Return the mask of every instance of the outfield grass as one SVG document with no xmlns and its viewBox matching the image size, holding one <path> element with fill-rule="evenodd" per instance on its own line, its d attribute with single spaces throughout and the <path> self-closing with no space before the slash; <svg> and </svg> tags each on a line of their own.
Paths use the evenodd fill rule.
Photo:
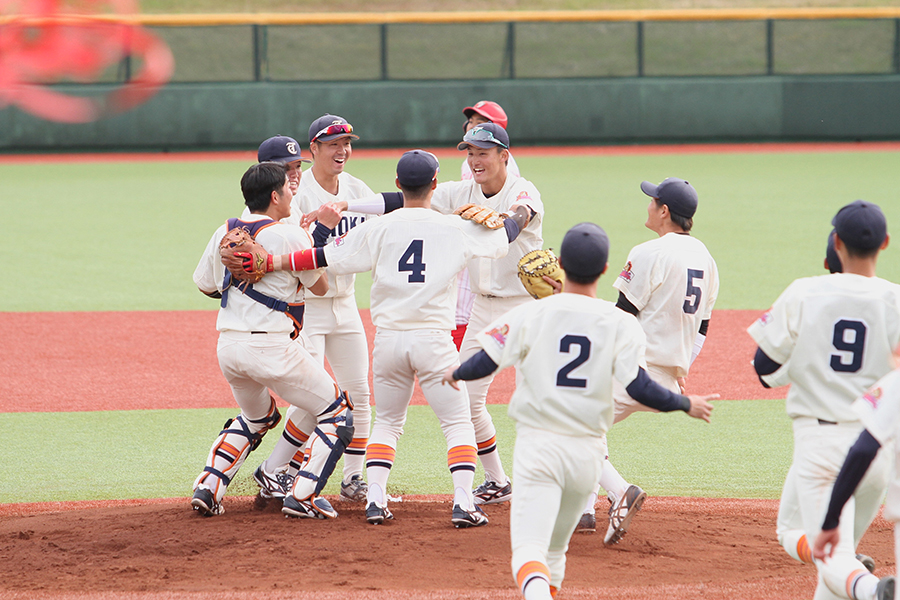
<svg viewBox="0 0 900 600">
<path fill-rule="evenodd" d="M 606 229 L 611 239 L 610 272 L 601 282 L 601 298 L 614 299 L 612 281 L 631 247 L 654 237 L 644 226 L 648 199 L 639 191 L 639 182 L 677 176 L 690 180 L 700 192 L 700 206 L 695 221 L 695 235 L 706 243 L 719 265 L 721 288 L 717 309 L 764 309 L 795 277 L 820 274 L 830 219 L 841 205 L 860 197 L 881 204 L 890 225 L 900 223 L 900 203 L 893 180 L 900 152 L 798 153 L 766 153 L 519 157 L 520 170 L 540 189 L 546 209 L 544 228 L 545 247 L 557 248 L 566 229 L 581 221 L 595 221 Z M 184 162 L 33 165 L 0 165 L 0 206 L 12 248 L 29 257 L 13 261 L 40 271 L 41 276 L 8 278 L 0 285 L 0 311 L 171 310 L 216 309 L 216 305 L 197 291 L 190 277 L 215 227 L 243 209 L 238 182 L 247 165 L 242 162 Z M 393 189 L 395 159 L 356 159 L 347 168 L 377 191 Z M 899 249 L 891 246 L 881 257 L 879 275 L 900 282 Z M 367 308 L 369 276 L 359 276 L 359 305 Z M 451 180 L 457 171 L 461 158 L 444 158 L 444 175 Z M 48 194 L 39 189 L 44 184 L 53 192 Z"/>
<path fill-rule="evenodd" d="M 0 451 L 0 503 L 174 497 L 189 497 L 192 483 L 202 468 L 211 443 L 227 418 L 235 416 L 235 409 L 51 413 L 0 413 L 0 428 L 5 432 Z M 706 497 L 777 498 L 791 459 L 790 426 L 782 401 L 716 402 L 712 425 L 680 415 L 635 414 L 613 428 L 609 437 L 611 459 L 625 478 L 640 484 L 649 494 Z M 446 445 L 437 420 L 429 406 L 413 406 L 400 443 L 388 490 L 392 495 L 451 493 L 451 482 L 446 466 Z M 251 477 L 254 468 L 268 455 L 278 436 L 270 434 L 248 459 L 229 491 L 230 495 L 253 495 L 258 490 Z M 491 405 L 489 409 L 497 427 L 500 450 L 506 468 L 511 472 L 515 431 L 503 405 Z M 324 493 L 337 494 L 339 477 L 333 478 Z M 480 465 L 475 481 L 482 480 Z"/>
</svg>

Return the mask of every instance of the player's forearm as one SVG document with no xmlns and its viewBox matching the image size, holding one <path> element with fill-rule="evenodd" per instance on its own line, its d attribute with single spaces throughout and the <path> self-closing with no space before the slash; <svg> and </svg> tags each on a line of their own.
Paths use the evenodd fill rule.
<svg viewBox="0 0 900 600">
<path fill-rule="evenodd" d="M 339 206 L 345 211 L 367 214 L 385 214 L 403 206 L 403 197 L 401 192 L 384 192 L 381 193 L 357 199 L 339 202 Z"/>
<path fill-rule="evenodd" d="M 848 453 L 833 487 L 830 503 L 822 526 L 822 530 L 829 530 L 838 527 L 841 513 L 844 506 L 856 489 L 880 449 L 880 444 L 867 430 L 863 430 L 859 437 Z"/>
<path fill-rule="evenodd" d="M 498 366 L 484 350 L 480 350 L 460 365 L 453 373 L 454 380 L 462 380 L 466 381 L 478 379 L 485 377 L 496 371 Z"/>
<path fill-rule="evenodd" d="M 267 271 L 300 271 L 313 270 L 327 266 L 327 262 L 323 248 L 313 248 L 282 255 L 269 255 L 267 267 Z"/>
<path fill-rule="evenodd" d="M 526 227 L 530 219 L 528 212 L 528 208 L 524 206 L 518 206 L 514 213 L 505 219 L 503 223 L 507 233 L 509 243 L 514 241 L 522 230 Z"/>
<path fill-rule="evenodd" d="M 691 402 L 686 396 L 670 391 L 652 380 L 644 369 L 639 367 L 638 375 L 626 388 L 627 393 L 638 402 L 662 412 L 670 412 L 678 410 L 689 412 L 691 408 Z"/>
</svg>

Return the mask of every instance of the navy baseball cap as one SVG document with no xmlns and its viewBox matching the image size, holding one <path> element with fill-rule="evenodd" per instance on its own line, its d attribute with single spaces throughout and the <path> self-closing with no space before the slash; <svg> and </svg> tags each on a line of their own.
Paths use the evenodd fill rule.
<svg viewBox="0 0 900 600">
<path fill-rule="evenodd" d="M 833 219 L 832 224 L 838 237 L 848 246 L 863 251 L 873 250 L 880 247 L 883 243 L 887 234 L 886 218 L 878 205 L 861 200 L 856 200 L 840 209 Z"/>
<path fill-rule="evenodd" d="M 692 218 L 696 211 L 698 204 L 698 194 L 688 181 L 677 178 L 671 177 L 666 179 L 658 185 L 645 181 L 641 183 L 641 190 L 647 195 L 657 199 L 662 203 L 668 206 L 671 212 L 685 218 Z"/>
<path fill-rule="evenodd" d="M 474 127 L 465 134 L 463 140 L 457 145 L 458 150 L 466 150 L 470 145 L 484 149 L 491 148 L 497 146 L 507 149 L 509 148 L 509 137 L 505 129 L 498 124 L 494 123 L 483 123 Z"/>
<path fill-rule="evenodd" d="M 309 132 L 309 142 L 317 141 L 324 142 L 330 141 L 342 137 L 349 137 L 353 139 L 360 139 L 357 135 L 353 134 L 353 128 L 346 119 L 335 115 L 327 114 L 318 118 L 310 125 Z"/>
<path fill-rule="evenodd" d="M 840 259 L 835 250 L 834 241 L 835 232 L 833 229 L 829 234 L 827 243 L 825 263 L 830 273 L 840 273 L 844 271 Z"/>
<path fill-rule="evenodd" d="M 607 266 L 609 251 L 609 238 L 603 229 L 594 223 L 585 222 L 574 226 L 565 235 L 560 247 L 560 260 L 565 272 L 574 276 L 587 278 L 599 276 Z"/>
<path fill-rule="evenodd" d="M 302 158 L 299 143 L 294 139 L 287 136 L 278 135 L 269 138 L 260 145 L 258 151 L 258 162 L 275 162 L 284 164 L 288 164 L 297 161 L 309 163 L 312 162 L 310 159 Z"/>
<path fill-rule="evenodd" d="M 418 149 L 404 153 L 398 162 L 397 167 L 397 178 L 402 186 L 412 188 L 427 185 L 435 179 L 439 170 L 439 162 L 436 156 L 429 152 Z"/>
</svg>

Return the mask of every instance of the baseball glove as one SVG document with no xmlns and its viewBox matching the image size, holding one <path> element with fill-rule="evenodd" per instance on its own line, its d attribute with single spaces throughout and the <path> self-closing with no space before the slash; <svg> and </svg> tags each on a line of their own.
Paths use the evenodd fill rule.
<svg viewBox="0 0 900 600">
<path fill-rule="evenodd" d="M 461 206 L 454 211 L 454 214 L 458 215 L 464 219 L 471 220 L 476 223 L 480 224 L 489 229 L 498 229 L 503 227 L 505 216 L 487 207 L 469 203 Z"/>
<path fill-rule="evenodd" d="M 254 283 L 259 282 L 266 273 L 268 253 L 249 233 L 245 228 L 237 227 L 227 232 L 220 242 L 219 247 L 220 256 L 223 263 L 231 273 L 233 278 L 240 281 L 247 281 Z"/>
<path fill-rule="evenodd" d="M 554 287 L 542 278 L 546 276 L 562 284 L 563 278 L 563 272 L 558 260 L 551 250 L 545 250 L 537 249 L 526 254 L 519 260 L 517 274 L 524 287 L 532 297 L 538 299 L 554 294 Z"/>
</svg>

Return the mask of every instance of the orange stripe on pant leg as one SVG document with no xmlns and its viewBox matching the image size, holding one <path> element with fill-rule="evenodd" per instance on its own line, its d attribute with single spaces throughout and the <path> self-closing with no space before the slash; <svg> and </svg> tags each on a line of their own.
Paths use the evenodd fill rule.
<svg viewBox="0 0 900 600">
<path fill-rule="evenodd" d="M 351 442 L 347 448 L 349 450 L 357 450 L 365 452 L 367 449 L 368 438 L 353 438 Z"/>
<path fill-rule="evenodd" d="M 471 465 L 474 469 L 477 459 L 477 452 L 474 446 L 463 445 L 453 447 L 448 450 L 448 467 L 452 470 L 456 467 Z"/>
<path fill-rule="evenodd" d="M 366 460 L 369 461 L 373 460 L 381 462 L 388 462 L 393 464 L 395 457 L 395 452 L 394 448 L 383 444 L 368 444 L 366 451 Z"/>
<path fill-rule="evenodd" d="M 479 451 L 484 450 L 491 447 L 496 445 L 496 436 L 494 436 L 487 441 L 479 442 L 477 443 L 477 447 Z"/>
<path fill-rule="evenodd" d="M 869 573 L 866 569 L 853 571 L 849 576 L 846 581 L 846 588 L 847 596 L 852 599 L 856 597 L 853 592 L 858 579 L 865 575 Z"/>
<path fill-rule="evenodd" d="M 804 533 L 798 541 L 796 549 L 798 556 L 802 562 L 811 564 L 814 562 L 813 559 L 806 535 Z"/>
<path fill-rule="evenodd" d="M 537 561 L 530 561 L 521 566 L 516 576 L 518 587 L 524 592 L 524 585 L 534 576 L 543 576 L 542 578 L 549 582 L 550 577 L 549 572 L 549 568 L 544 564 Z"/>
</svg>

